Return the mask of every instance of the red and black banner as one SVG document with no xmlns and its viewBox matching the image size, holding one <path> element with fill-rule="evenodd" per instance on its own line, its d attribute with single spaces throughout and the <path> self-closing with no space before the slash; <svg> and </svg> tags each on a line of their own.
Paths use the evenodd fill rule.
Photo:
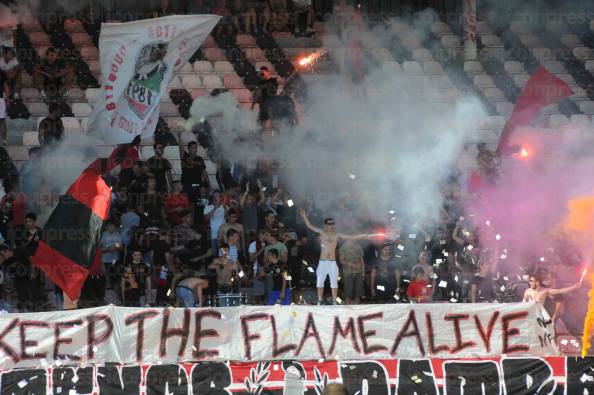
<svg viewBox="0 0 594 395">
<path fill-rule="evenodd" d="M 67 192 L 61 199 L 44 226 L 44 239 L 38 243 L 38 248 L 30 260 L 38 267 L 73 300 L 78 298 L 87 276 L 100 261 L 99 244 L 103 221 L 108 219 L 111 191 L 98 170 L 95 162 L 76 179 Z"/>
</svg>

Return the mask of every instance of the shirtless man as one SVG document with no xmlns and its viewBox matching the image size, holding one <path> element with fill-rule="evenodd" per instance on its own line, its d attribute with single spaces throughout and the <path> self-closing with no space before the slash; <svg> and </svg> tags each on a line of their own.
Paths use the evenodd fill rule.
<svg viewBox="0 0 594 395">
<path fill-rule="evenodd" d="M 177 297 L 183 307 L 195 307 L 196 299 L 198 299 L 198 307 L 203 307 L 203 290 L 208 287 L 208 281 L 199 277 L 202 273 L 197 272 L 189 269 L 187 269 L 181 273 L 180 273 L 173 278 L 171 288 L 175 291 L 169 296 L 173 299 Z"/>
<path fill-rule="evenodd" d="M 579 281 L 579 282 L 569 287 L 558 289 L 547 288 L 541 287 L 541 280 L 540 276 L 536 275 L 531 275 L 528 280 L 529 284 L 529 288 L 525 291 L 523 299 L 524 302 L 529 302 L 533 301 L 537 303 L 542 306 L 544 306 L 545 301 L 548 296 L 552 296 L 564 294 L 580 288 L 581 287 L 586 273 L 584 272 Z"/>
<path fill-rule="evenodd" d="M 349 235 L 336 233 L 334 220 L 331 218 L 324 219 L 324 229 L 318 228 L 312 225 L 303 209 L 298 210 L 307 228 L 316 233 L 320 234 L 321 250 L 320 260 L 316 271 L 317 279 L 318 306 L 322 304 L 324 291 L 324 284 L 327 276 L 329 275 L 333 302 L 335 305 L 338 292 L 338 278 L 339 270 L 337 265 L 335 256 L 338 239 L 349 240 L 356 240 L 374 237 L 374 235 L 369 234 Z"/>
</svg>

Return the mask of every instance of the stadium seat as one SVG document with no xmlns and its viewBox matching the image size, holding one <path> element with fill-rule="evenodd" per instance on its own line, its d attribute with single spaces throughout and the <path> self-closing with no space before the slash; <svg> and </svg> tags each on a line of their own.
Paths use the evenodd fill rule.
<svg viewBox="0 0 594 395">
<path fill-rule="evenodd" d="M 478 21 L 477 20 L 476 25 L 477 32 L 479 36 L 492 34 L 492 30 L 486 21 Z"/>
<path fill-rule="evenodd" d="M 440 88 L 454 88 L 455 86 L 447 75 L 439 75 L 437 76 L 431 76 L 430 78 L 432 81 L 434 86 Z"/>
<path fill-rule="evenodd" d="M 82 128 L 80 123 L 78 119 L 74 117 L 61 117 L 64 126 L 65 132 L 72 133 L 72 134 L 77 133 L 79 134 L 82 133 Z"/>
<path fill-rule="evenodd" d="M 566 72 L 561 74 L 556 74 L 556 78 L 557 77 L 565 82 L 570 86 L 577 86 L 577 84 L 573 76 L 570 74 Z"/>
<path fill-rule="evenodd" d="M 393 57 L 389 51 L 385 48 L 373 48 L 371 51 L 373 58 L 377 60 L 378 61 L 383 62 L 393 60 Z"/>
<path fill-rule="evenodd" d="M 219 77 L 220 76 L 214 75 L 204 75 L 203 78 L 203 83 L 205 88 L 208 89 L 212 89 L 223 88 L 223 83 Z"/>
<path fill-rule="evenodd" d="M 552 127 L 556 127 L 565 125 L 569 123 L 569 119 L 564 115 L 560 114 L 552 114 L 549 118 L 549 126 Z"/>
<path fill-rule="evenodd" d="M 475 86 L 482 90 L 482 89 L 489 88 L 493 88 L 496 86 L 493 80 L 490 76 L 489 76 L 485 74 L 481 75 L 475 75 L 473 78 L 473 82 Z"/>
<path fill-rule="evenodd" d="M 520 37 L 521 44 L 528 48 L 532 48 L 541 47 L 542 45 L 540 39 L 536 36 L 532 34 L 521 34 Z"/>
<path fill-rule="evenodd" d="M 390 74 L 400 74 L 403 72 L 402 68 L 398 62 L 394 61 L 388 61 L 382 63 L 382 69 L 385 73 Z"/>
<path fill-rule="evenodd" d="M 245 87 L 242 79 L 236 74 L 228 74 L 224 75 L 223 80 L 225 88 L 230 89 L 238 89 L 243 88 Z"/>
<path fill-rule="evenodd" d="M 253 63 L 255 62 L 266 61 L 267 59 L 263 51 L 259 48 L 245 48 L 244 51 L 247 59 L 251 61 Z M 218 59 L 221 60 L 225 60 L 223 59 Z"/>
<path fill-rule="evenodd" d="M 87 117 L 91 115 L 92 110 L 90 105 L 86 103 L 73 103 L 72 106 L 72 113 L 73 113 L 75 117 Z"/>
<path fill-rule="evenodd" d="M 521 62 L 517 61 L 505 61 L 504 64 L 504 70 L 509 74 L 525 74 L 525 70 L 523 65 Z"/>
<path fill-rule="evenodd" d="M 166 116 L 179 116 L 179 113 L 177 107 L 171 102 L 160 102 L 160 115 L 165 117 Z"/>
<path fill-rule="evenodd" d="M 506 118 L 502 116 L 496 115 L 494 116 L 489 116 L 487 120 L 487 122 L 488 128 L 493 129 L 502 129 L 504 126 L 506 122 Z"/>
<path fill-rule="evenodd" d="M 226 58 L 225 54 L 223 50 L 219 48 L 206 48 L 202 51 L 207 59 L 213 61 L 222 60 L 226 60 Z"/>
<path fill-rule="evenodd" d="M 203 85 L 202 81 L 198 75 L 194 74 L 185 74 L 187 75 L 182 75 L 181 79 L 182 77 L 181 83 L 183 88 L 192 89 L 197 88 L 201 88 L 204 86 Z"/>
<path fill-rule="evenodd" d="M 203 88 L 202 89 L 198 88 L 199 89 L 192 89 L 190 92 L 192 99 L 197 99 L 195 98 L 200 97 L 205 96 L 209 94 L 209 91 Z"/>
<path fill-rule="evenodd" d="M 554 55 L 551 49 L 550 48 L 542 47 L 535 47 L 537 48 L 532 48 L 531 51 L 534 57 L 542 64 L 550 60 L 554 60 Z"/>
<path fill-rule="evenodd" d="M 238 46 L 242 47 L 257 46 L 256 40 L 255 39 L 252 35 L 246 34 L 238 34 L 236 37 L 236 42 Z"/>
<path fill-rule="evenodd" d="M 446 48 L 456 48 L 461 47 L 461 42 L 459 37 L 454 35 L 445 35 L 441 37 L 441 41 L 442 45 Z"/>
<path fill-rule="evenodd" d="M 33 87 L 33 76 L 26 72 L 22 72 L 21 74 L 21 78 L 22 86 L 26 88 Z"/>
<path fill-rule="evenodd" d="M 574 56 L 580 60 L 585 60 L 594 59 L 594 54 L 592 49 L 587 47 L 575 47 L 574 49 L 573 47 L 573 52 Z"/>
<path fill-rule="evenodd" d="M 413 49 L 412 53 L 413 59 L 421 63 L 425 62 L 430 61 L 434 58 L 433 57 L 431 53 L 428 49 L 424 48 L 415 48 L 417 49 Z"/>
<path fill-rule="evenodd" d="M 83 32 L 77 32 L 79 33 L 75 33 L 71 34 L 71 38 L 72 42 L 74 45 L 79 47 L 83 46 L 92 45 L 92 40 L 90 36 L 87 33 Z"/>
<path fill-rule="evenodd" d="M 65 31 L 70 32 L 68 33 L 83 32 L 86 30 L 85 29 L 80 20 L 71 18 L 72 19 L 66 19 L 64 22 L 64 27 Z"/>
<path fill-rule="evenodd" d="M 550 72 L 554 74 L 567 73 L 567 72 L 564 66 L 560 61 L 554 60 L 549 60 L 544 62 L 543 66 Z"/>
<path fill-rule="evenodd" d="M 471 75 L 476 74 L 483 74 L 484 70 L 481 63 L 477 61 L 465 61 L 464 64 L 464 70 L 467 74 Z"/>
<path fill-rule="evenodd" d="M 578 36 L 574 34 L 565 34 L 561 35 L 561 40 L 562 44 L 568 47 L 579 47 L 583 46 L 583 45 Z"/>
<path fill-rule="evenodd" d="M 10 157 L 13 161 L 24 161 L 28 160 L 28 147 L 22 146 L 7 146 L 7 151 Z"/>
<path fill-rule="evenodd" d="M 543 107 L 540 112 L 544 115 L 549 115 L 556 114 L 559 112 L 558 107 L 559 106 L 555 103 Z"/>
<path fill-rule="evenodd" d="M 526 83 L 530 78 L 531 77 L 527 74 L 516 74 L 511 76 L 517 86 L 520 88 L 523 88 L 526 84 Z"/>
<path fill-rule="evenodd" d="M 51 46 L 51 42 L 50 39 L 46 33 L 42 31 L 36 31 L 34 32 L 30 32 L 28 35 L 29 39 L 33 45 L 34 46 Z"/>
<path fill-rule="evenodd" d="M 168 88 L 175 89 L 183 88 L 180 80 L 179 77 L 175 76 L 176 77 L 173 77 L 168 86 Z"/>
<path fill-rule="evenodd" d="M 83 132 L 87 132 L 88 130 L 89 121 L 89 117 L 83 117 L 79 119 L 81 120 L 80 121 L 81 127 L 83 131 Z"/>
<path fill-rule="evenodd" d="M 94 59 L 98 59 L 99 57 L 99 52 L 96 46 L 85 46 L 80 49 L 80 51 L 81 57 L 85 59 L 86 60 Z"/>
<path fill-rule="evenodd" d="M 591 72 L 594 72 L 594 60 L 588 60 L 584 62 L 585 69 Z"/>
<path fill-rule="evenodd" d="M 185 63 L 179 71 L 180 74 L 192 74 L 195 72 L 194 69 L 193 64 L 189 63 Z"/>
<path fill-rule="evenodd" d="M 193 65 L 195 71 L 200 74 L 208 73 L 212 73 L 213 71 L 213 66 L 212 62 L 208 61 L 195 61 Z"/>
<path fill-rule="evenodd" d="M 421 65 L 416 61 L 407 61 L 403 62 L 402 67 L 405 73 L 410 74 L 424 74 Z"/>
<path fill-rule="evenodd" d="M 78 101 L 84 101 L 86 100 L 84 91 L 78 88 L 72 88 L 67 91 L 67 96 L 69 100 Z"/>
<path fill-rule="evenodd" d="M 48 112 L 48 108 L 46 104 L 42 102 L 29 102 L 28 104 L 27 102 L 27 107 L 32 117 L 43 117 L 47 116 Z"/>
<path fill-rule="evenodd" d="M 28 146 L 26 147 L 33 146 L 39 146 L 38 133 L 37 131 L 28 131 L 23 133 L 23 146 Z"/>
<path fill-rule="evenodd" d="M 484 35 L 480 37 L 482 44 L 486 47 L 503 47 L 503 43 L 501 41 L 498 36 L 492 35 Z"/>
<path fill-rule="evenodd" d="M 572 114 L 570 118 L 570 123 L 575 125 L 579 127 L 583 127 L 590 128 L 591 124 L 591 121 L 589 116 L 584 114 Z"/>
<path fill-rule="evenodd" d="M 573 95 L 571 95 L 572 100 L 577 101 L 589 100 L 588 94 L 586 90 L 581 87 L 577 86 L 572 86 L 571 88 L 573 92 Z"/>
<path fill-rule="evenodd" d="M 99 88 L 87 88 L 85 91 L 85 96 L 88 102 L 91 103 L 95 103 L 99 100 L 99 96 L 101 93 L 101 89 Z"/>
<path fill-rule="evenodd" d="M 529 34 L 530 32 L 530 28 L 524 22 L 520 21 L 512 21 L 509 27 L 511 31 L 517 34 Z"/>
<path fill-rule="evenodd" d="M 94 74 L 100 74 L 101 72 L 100 63 L 98 59 L 96 60 L 91 60 L 87 61 L 90 71 Z"/>
<path fill-rule="evenodd" d="M 396 21 L 392 23 L 391 23 L 390 27 L 392 32 L 399 35 L 407 32 L 410 30 L 410 26 L 406 23 L 401 21 Z"/>
<path fill-rule="evenodd" d="M 39 97 L 39 93 L 37 89 L 33 88 L 22 88 L 21 93 L 21 97 L 26 101 L 33 100 L 37 100 Z"/>
<path fill-rule="evenodd" d="M 505 97 L 503 93 L 500 89 L 496 88 L 486 88 L 483 93 L 486 99 L 492 103 L 500 102 L 505 100 Z"/>
<path fill-rule="evenodd" d="M 208 35 L 204 41 L 201 46 L 201 48 L 216 48 L 217 46 L 216 42 L 215 41 L 211 35 Z"/>
<path fill-rule="evenodd" d="M 252 100 L 252 95 L 250 91 L 246 89 L 232 89 L 231 92 L 234 95 L 238 102 L 243 103 L 250 103 Z"/>
<path fill-rule="evenodd" d="M 236 73 L 235 72 L 235 70 L 233 66 L 230 62 L 226 61 L 218 61 L 214 62 L 214 71 L 218 74 Z"/>
<path fill-rule="evenodd" d="M 412 87 L 416 87 L 416 88 L 425 90 L 434 88 L 434 86 L 431 80 L 428 76 L 424 75 L 413 75 L 409 77 Z"/>
<path fill-rule="evenodd" d="M 443 22 L 433 22 L 431 25 L 431 32 L 437 36 L 441 36 L 446 35 L 451 33 L 449 28 L 447 24 Z"/>
<path fill-rule="evenodd" d="M 418 48 L 422 48 L 422 45 L 420 41 L 417 37 L 412 34 L 407 34 L 402 37 L 401 38 L 401 42 L 404 47 L 409 49 L 410 50 L 416 49 Z"/>
<path fill-rule="evenodd" d="M 583 114 L 591 115 L 594 114 L 594 101 L 587 100 L 589 101 L 580 101 L 578 105 Z"/>
<path fill-rule="evenodd" d="M 431 60 L 432 61 L 427 61 L 423 63 L 423 69 L 426 75 L 443 75 L 444 71 L 442 66 L 439 62 Z"/>
<path fill-rule="evenodd" d="M 513 111 L 514 106 L 512 103 L 508 102 L 499 102 L 495 104 L 496 109 L 499 114 L 504 117 L 508 117 Z"/>
</svg>

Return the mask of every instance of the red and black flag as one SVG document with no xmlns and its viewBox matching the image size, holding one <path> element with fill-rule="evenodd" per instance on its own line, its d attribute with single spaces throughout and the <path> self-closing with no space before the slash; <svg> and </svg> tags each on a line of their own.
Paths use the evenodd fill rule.
<svg viewBox="0 0 594 395">
<path fill-rule="evenodd" d="M 99 272 L 101 263 L 100 240 L 103 223 L 109 216 L 111 189 L 107 184 L 102 175 L 111 170 L 130 156 L 135 159 L 130 150 L 134 143 L 116 148 L 109 159 L 98 159 L 87 167 L 61 198 L 58 204 L 48 219 L 43 230 L 43 239 L 38 244 L 37 250 L 31 258 L 32 263 L 44 271 L 49 278 L 67 294 L 70 299 L 74 300 L 79 298 L 83 286 L 89 274 Z"/>
</svg>

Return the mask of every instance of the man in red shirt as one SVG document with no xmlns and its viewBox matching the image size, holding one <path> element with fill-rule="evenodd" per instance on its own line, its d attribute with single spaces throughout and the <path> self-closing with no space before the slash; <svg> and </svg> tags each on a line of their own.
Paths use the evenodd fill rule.
<svg viewBox="0 0 594 395">
<path fill-rule="evenodd" d="M 428 280 L 424 280 L 425 274 L 422 268 L 418 267 L 413 271 L 413 276 L 414 280 L 410 283 L 407 289 L 407 296 L 413 301 L 420 303 L 425 303 L 431 301 L 432 290 L 429 286 Z"/>
<path fill-rule="evenodd" d="M 164 200 L 164 207 L 167 217 L 168 221 L 174 226 L 181 224 L 182 220 L 180 213 L 184 211 L 191 211 L 192 206 L 187 196 L 183 191 L 183 187 L 182 183 L 177 179 L 173 184 L 173 193 L 167 195 Z"/>
</svg>

